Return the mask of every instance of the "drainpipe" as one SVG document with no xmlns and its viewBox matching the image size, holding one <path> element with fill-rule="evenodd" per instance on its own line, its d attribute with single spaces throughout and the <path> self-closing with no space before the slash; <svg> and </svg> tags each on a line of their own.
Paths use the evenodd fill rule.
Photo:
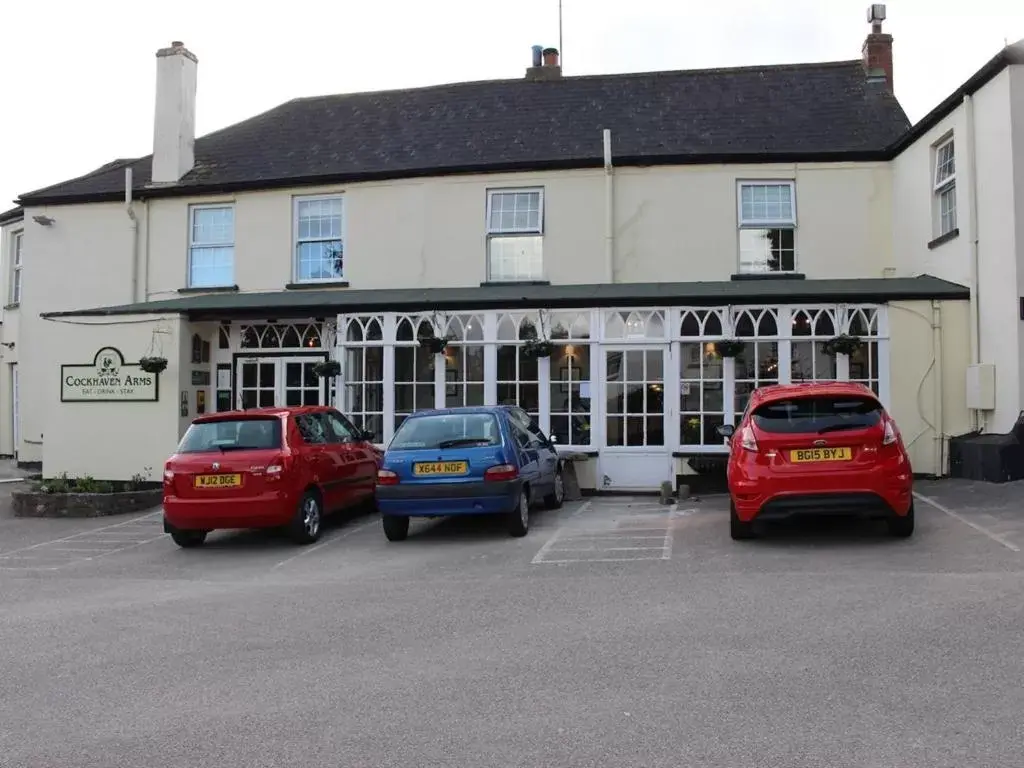
<svg viewBox="0 0 1024 768">
<path fill-rule="evenodd" d="M 969 227 L 968 238 L 970 246 L 970 331 L 971 363 L 977 366 L 981 361 L 980 346 L 979 245 L 979 230 L 978 221 L 975 122 L 973 96 L 965 95 L 963 100 L 965 111 L 965 139 L 968 163 L 968 195 Z M 985 417 L 978 409 L 972 409 L 971 416 L 972 429 L 984 428 Z"/>
<path fill-rule="evenodd" d="M 130 220 L 131 248 L 131 296 L 128 304 L 137 302 L 139 277 L 138 260 L 138 220 L 132 206 L 133 176 L 131 167 L 126 167 L 125 172 L 125 210 Z"/>
<path fill-rule="evenodd" d="M 613 170 L 611 144 L 611 129 L 603 129 L 603 144 L 605 179 L 605 252 L 607 283 L 614 283 L 614 209 L 613 186 Z"/>
<path fill-rule="evenodd" d="M 941 304 L 938 300 L 932 299 L 932 350 L 935 375 L 933 393 L 934 435 L 934 455 L 935 477 L 942 477 L 944 473 L 944 431 L 943 408 L 943 370 L 942 347 L 942 325 Z"/>
</svg>

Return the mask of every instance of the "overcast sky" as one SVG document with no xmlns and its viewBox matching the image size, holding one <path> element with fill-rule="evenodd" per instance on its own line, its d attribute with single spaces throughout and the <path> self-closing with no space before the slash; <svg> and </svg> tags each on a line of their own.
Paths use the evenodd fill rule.
<svg viewBox="0 0 1024 768">
<path fill-rule="evenodd" d="M 530 45 L 558 46 L 558 0 L 319 0 L 265 5 L 238 0 L 49 0 L 45 3 L 11 2 L 0 12 L 0 69 L 6 85 L 0 111 L 0 211 L 19 194 L 87 172 L 115 158 L 141 156 L 151 153 L 156 50 L 180 39 L 199 59 L 197 132 L 201 136 L 299 96 L 406 87 L 467 80 L 521 77 L 530 59 Z M 566 75 L 858 59 L 865 34 L 867 1 L 848 0 L 563 0 L 563 66 Z M 1024 2 L 1017 0 L 891 0 L 885 30 L 893 35 L 896 94 L 913 121 L 920 119 L 998 51 L 1005 42 L 1024 38 Z"/>
</svg>

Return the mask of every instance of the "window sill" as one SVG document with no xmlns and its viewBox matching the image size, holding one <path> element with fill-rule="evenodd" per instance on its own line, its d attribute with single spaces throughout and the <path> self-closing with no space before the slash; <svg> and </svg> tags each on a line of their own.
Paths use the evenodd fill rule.
<svg viewBox="0 0 1024 768">
<path fill-rule="evenodd" d="M 505 286 L 547 286 L 551 285 L 550 281 L 544 280 L 524 280 L 522 281 L 485 281 L 480 283 L 480 287 Z"/>
<path fill-rule="evenodd" d="M 196 287 L 181 288 L 176 291 L 181 294 L 219 293 L 224 293 L 237 292 L 241 289 L 236 285 L 230 286 Z"/>
<path fill-rule="evenodd" d="M 586 456 L 588 458 L 596 458 L 600 456 L 600 452 L 596 450 L 592 450 L 588 448 L 573 448 L 575 447 L 560 444 L 556 444 L 556 451 L 560 454 L 570 454 Z"/>
<path fill-rule="evenodd" d="M 14 302 L 3 306 L 3 310 L 14 310 L 20 308 L 20 302 Z"/>
<path fill-rule="evenodd" d="M 955 228 L 950 231 L 934 239 L 927 243 L 927 249 L 932 250 L 958 237 L 959 235 L 959 228 Z"/>
<path fill-rule="evenodd" d="M 767 272 L 765 273 L 736 273 L 731 276 L 731 281 L 781 280 L 802 280 L 806 279 L 805 274 L 796 272 Z"/>
<path fill-rule="evenodd" d="M 344 288 L 349 287 L 349 281 L 345 280 L 332 280 L 332 281 L 298 282 L 286 283 L 285 290 L 314 290 L 321 289 Z"/>
<path fill-rule="evenodd" d="M 675 451 L 672 454 L 673 458 L 685 458 L 715 456 L 726 456 L 730 447 L 724 445 L 694 446 L 685 450 Z"/>
</svg>

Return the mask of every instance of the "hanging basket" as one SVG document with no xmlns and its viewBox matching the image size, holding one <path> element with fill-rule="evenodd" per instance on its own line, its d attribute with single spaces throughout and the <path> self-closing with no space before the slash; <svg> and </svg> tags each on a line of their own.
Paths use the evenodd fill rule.
<svg viewBox="0 0 1024 768">
<path fill-rule="evenodd" d="M 843 334 L 832 338 L 820 345 L 823 353 L 834 357 L 837 354 L 852 355 L 863 346 L 863 340 L 857 336 Z"/>
<path fill-rule="evenodd" d="M 168 361 L 165 357 L 151 356 L 145 356 L 139 359 L 139 367 L 145 372 L 154 374 L 158 374 L 164 371 L 168 365 Z"/>
<path fill-rule="evenodd" d="M 527 341 L 523 348 L 524 354 L 528 359 L 535 359 L 543 357 L 550 357 L 554 351 L 554 344 L 547 340 L 532 339 Z"/>
<path fill-rule="evenodd" d="M 443 352 L 447 346 L 448 340 L 444 338 L 439 338 L 435 336 L 423 336 L 418 339 L 418 341 L 421 347 L 428 350 L 433 354 L 438 354 Z"/>
<path fill-rule="evenodd" d="M 717 354 L 723 358 L 734 358 L 740 355 L 743 351 L 745 346 L 744 342 L 734 339 L 726 339 L 720 341 L 714 342 L 714 348 Z"/>
<path fill-rule="evenodd" d="M 341 372 L 341 367 L 339 362 L 335 360 L 322 360 L 313 365 L 313 374 L 320 378 L 333 378 L 339 376 Z"/>
</svg>

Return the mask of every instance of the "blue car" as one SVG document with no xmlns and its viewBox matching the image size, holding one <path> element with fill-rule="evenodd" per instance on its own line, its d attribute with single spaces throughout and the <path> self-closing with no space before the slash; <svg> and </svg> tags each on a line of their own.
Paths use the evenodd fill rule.
<svg viewBox="0 0 1024 768">
<path fill-rule="evenodd" d="M 554 445 L 518 406 L 493 406 L 421 411 L 410 415 L 399 427 L 385 453 L 378 475 L 376 496 L 386 537 L 392 542 L 407 538 L 410 518 L 489 514 L 504 516 L 511 536 L 524 536 L 528 532 L 530 507 L 541 501 L 549 508 L 561 507 L 564 497 L 563 469 Z"/>
</svg>

